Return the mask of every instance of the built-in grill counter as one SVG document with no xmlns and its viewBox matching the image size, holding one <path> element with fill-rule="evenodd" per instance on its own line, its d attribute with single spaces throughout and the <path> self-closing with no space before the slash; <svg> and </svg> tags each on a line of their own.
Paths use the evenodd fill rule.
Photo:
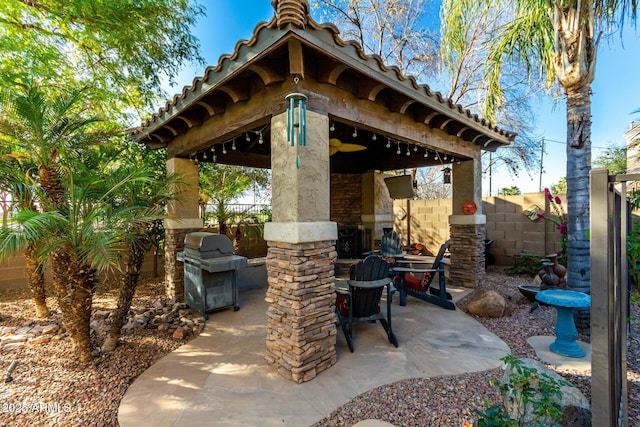
<svg viewBox="0 0 640 427">
<path fill-rule="evenodd" d="M 247 266 L 247 258 L 233 254 L 236 249 L 226 235 L 204 232 L 194 232 L 186 235 L 184 245 L 184 251 L 177 254 L 177 259 L 184 263 L 184 296 L 186 305 L 198 311 L 207 319 L 209 312 L 231 307 L 236 311 L 239 309 L 237 284 L 236 282 L 237 270 Z"/>
</svg>

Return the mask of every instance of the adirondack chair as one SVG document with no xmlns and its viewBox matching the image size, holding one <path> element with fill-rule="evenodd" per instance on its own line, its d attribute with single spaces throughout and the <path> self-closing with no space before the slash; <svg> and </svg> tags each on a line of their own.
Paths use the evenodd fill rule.
<svg viewBox="0 0 640 427">
<path fill-rule="evenodd" d="M 350 352 L 354 352 L 353 339 L 353 324 L 360 322 L 373 322 L 380 321 L 387 335 L 388 341 L 398 348 L 398 341 L 392 330 L 391 313 L 392 283 L 389 264 L 378 256 L 372 255 L 350 267 L 350 278 L 347 282 L 348 287 L 337 289 L 336 313 L 347 342 Z M 386 315 L 381 311 L 380 306 L 382 293 L 385 286 L 387 290 L 387 306 Z"/>
<path fill-rule="evenodd" d="M 425 301 L 430 302 L 447 309 L 455 310 L 455 306 L 452 301 L 452 297 L 450 293 L 446 292 L 444 256 L 450 245 L 450 241 L 448 239 L 441 247 L 430 268 L 423 263 L 413 260 L 396 260 L 396 264 L 393 269 L 397 274 L 396 279 L 396 284 L 399 289 L 399 298 L 401 307 L 406 305 L 406 295 L 410 295 Z M 437 273 L 438 279 L 438 288 L 430 287 Z"/>
</svg>

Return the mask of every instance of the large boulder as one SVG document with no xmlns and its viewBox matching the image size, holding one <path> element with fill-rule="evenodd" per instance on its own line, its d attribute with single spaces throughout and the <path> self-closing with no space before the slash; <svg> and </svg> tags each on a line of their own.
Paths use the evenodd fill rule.
<svg viewBox="0 0 640 427">
<path fill-rule="evenodd" d="M 562 396 L 561 398 L 553 396 L 551 400 L 561 406 L 563 414 L 561 426 L 582 427 L 590 426 L 591 415 L 589 402 L 579 389 L 570 384 L 555 372 L 549 369 L 542 363 L 532 359 L 524 358 L 518 360 L 521 367 L 535 369 L 539 375 L 546 375 L 556 382 L 562 384 L 560 389 Z M 510 417 L 518 419 L 518 414 L 522 413 L 524 408 L 517 391 L 512 391 L 504 396 L 504 406 L 507 413 Z M 556 425 L 551 418 L 547 416 L 537 419 L 533 414 L 533 405 L 530 401 L 526 408 L 526 413 L 523 426 L 536 426 L 540 425 L 549 426 Z M 512 370 L 511 366 L 507 366 L 503 378 L 503 383 L 508 384 L 512 375 Z M 538 389 L 539 380 L 532 377 L 530 384 L 532 388 Z M 536 401 L 540 401 L 541 395 L 535 395 L 529 399 Z M 516 372 L 513 375 L 518 378 L 521 375 Z"/>
<path fill-rule="evenodd" d="M 471 314 L 481 317 L 498 318 L 508 315 L 507 305 L 505 299 L 498 293 L 494 291 L 484 291 L 477 294 L 477 297 L 467 305 L 467 311 Z"/>
</svg>

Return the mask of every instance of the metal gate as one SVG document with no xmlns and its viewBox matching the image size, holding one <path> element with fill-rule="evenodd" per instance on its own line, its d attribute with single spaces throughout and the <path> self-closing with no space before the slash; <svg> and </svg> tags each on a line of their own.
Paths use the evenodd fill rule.
<svg viewBox="0 0 640 427">
<path fill-rule="evenodd" d="M 595 169 L 590 171 L 590 222 L 591 290 L 592 398 L 592 426 L 628 426 L 627 365 L 627 349 L 628 317 L 630 297 L 630 287 L 628 271 L 626 238 L 631 224 L 630 206 L 627 200 L 627 182 L 640 181 L 640 175 L 608 175 L 607 169 Z"/>
</svg>

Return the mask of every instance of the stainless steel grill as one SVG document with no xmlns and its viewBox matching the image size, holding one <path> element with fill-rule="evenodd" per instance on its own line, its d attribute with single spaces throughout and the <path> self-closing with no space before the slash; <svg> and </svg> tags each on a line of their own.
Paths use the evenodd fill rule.
<svg viewBox="0 0 640 427">
<path fill-rule="evenodd" d="M 195 232 L 185 235 L 185 251 L 177 253 L 177 259 L 184 263 L 184 291 L 185 303 L 190 307 L 198 311 L 207 319 L 207 313 L 216 310 L 232 307 L 236 312 L 239 308 L 236 278 L 238 269 L 247 266 L 247 258 L 232 254 L 236 249 L 226 235 L 204 232 Z"/>
</svg>

